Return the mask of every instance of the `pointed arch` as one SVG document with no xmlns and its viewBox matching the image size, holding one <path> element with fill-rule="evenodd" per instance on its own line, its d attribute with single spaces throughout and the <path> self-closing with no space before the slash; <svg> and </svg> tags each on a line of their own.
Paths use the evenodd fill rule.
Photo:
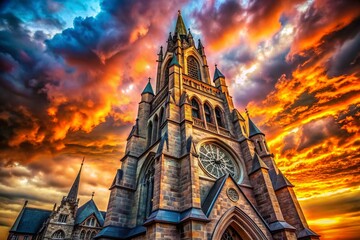
<svg viewBox="0 0 360 240">
<path fill-rule="evenodd" d="M 90 239 L 91 232 L 89 229 L 86 234 L 86 235 L 85 239 L 88 240 Z"/>
<path fill-rule="evenodd" d="M 200 67 L 199 63 L 194 56 L 191 55 L 187 57 L 187 70 L 188 76 L 194 79 L 202 81 L 201 80 L 201 76 Z"/>
<path fill-rule="evenodd" d="M 80 240 L 84 240 L 85 238 L 85 230 L 82 230 L 80 234 Z"/>
<path fill-rule="evenodd" d="M 92 231 L 90 237 L 90 239 L 94 239 L 94 238 L 96 235 L 96 231 Z"/>
<path fill-rule="evenodd" d="M 140 194 L 139 198 L 138 211 L 138 216 L 137 223 L 142 224 L 150 214 L 152 210 L 153 195 L 154 189 L 155 162 L 154 155 L 155 154 L 149 154 L 145 161 L 147 161 L 141 168 L 138 186 L 139 186 Z"/>
<path fill-rule="evenodd" d="M 147 146 L 150 146 L 152 141 L 152 133 L 153 125 L 151 120 L 148 125 L 147 141 Z"/>
<path fill-rule="evenodd" d="M 163 106 L 160 110 L 159 119 L 159 133 L 158 138 L 162 137 L 161 136 L 161 126 L 163 123 L 165 119 L 164 118 L 164 110 Z"/>
<path fill-rule="evenodd" d="M 200 108 L 201 104 L 199 100 L 195 97 L 194 96 L 191 100 L 192 112 L 192 116 L 193 118 L 202 119 L 201 117 L 201 113 Z"/>
<path fill-rule="evenodd" d="M 207 123 L 213 123 L 213 109 L 209 103 L 207 102 L 205 102 L 204 105 L 204 109 L 205 119 Z"/>
<path fill-rule="evenodd" d="M 213 240 L 221 239 L 223 235 L 229 227 L 235 230 L 238 235 L 244 240 L 266 240 L 268 239 L 265 234 L 264 234 L 256 223 L 244 212 L 238 207 L 234 206 L 227 211 L 220 219 L 216 225 L 212 237 Z"/>
<path fill-rule="evenodd" d="M 154 142 L 158 139 L 159 133 L 158 135 L 159 123 L 158 115 L 156 114 L 153 121 L 154 121 L 153 124 L 153 133 L 152 138 L 153 136 L 152 142 Z"/>
<path fill-rule="evenodd" d="M 51 238 L 54 239 L 63 239 L 65 238 L 65 234 L 63 230 L 58 230 L 53 233 Z"/>
<path fill-rule="evenodd" d="M 215 115 L 217 123 L 218 126 L 224 128 L 226 128 L 224 118 L 223 110 L 218 106 L 216 106 L 215 109 Z"/>
</svg>

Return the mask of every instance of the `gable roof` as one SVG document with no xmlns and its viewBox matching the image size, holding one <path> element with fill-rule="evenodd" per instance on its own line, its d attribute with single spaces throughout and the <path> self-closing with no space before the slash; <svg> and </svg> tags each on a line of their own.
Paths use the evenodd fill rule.
<svg viewBox="0 0 360 240">
<path fill-rule="evenodd" d="M 24 208 L 19 215 L 14 224 L 10 230 L 10 232 L 25 233 L 31 234 L 35 234 L 39 231 L 43 224 L 49 217 L 53 211 L 34 208 Z"/>
<path fill-rule="evenodd" d="M 81 223 L 87 218 L 91 215 L 94 214 L 98 221 L 101 226 L 103 226 L 104 222 L 104 218 L 103 215 L 98 209 L 92 198 L 78 209 L 76 217 L 75 224 L 79 224 Z"/>
</svg>

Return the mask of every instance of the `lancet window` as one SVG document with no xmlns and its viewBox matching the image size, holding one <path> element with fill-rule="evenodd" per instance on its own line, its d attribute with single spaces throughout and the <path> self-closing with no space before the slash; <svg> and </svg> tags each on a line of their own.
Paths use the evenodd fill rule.
<svg viewBox="0 0 360 240">
<path fill-rule="evenodd" d="M 194 57 L 190 56 L 187 59 L 187 64 L 188 76 L 189 76 L 194 79 L 199 80 L 201 80 L 200 69 L 199 65 L 197 61 Z"/>
</svg>

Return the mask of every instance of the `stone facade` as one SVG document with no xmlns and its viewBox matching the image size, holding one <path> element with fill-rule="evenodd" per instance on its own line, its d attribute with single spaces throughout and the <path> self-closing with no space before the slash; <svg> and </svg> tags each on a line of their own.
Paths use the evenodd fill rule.
<svg viewBox="0 0 360 240">
<path fill-rule="evenodd" d="M 226 84 L 225 77 L 216 66 L 212 84 L 203 45 L 200 40 L 196 48 L 191 32 L 186 30 L 183 20 L 179 11 L 174 35 L 169 35 L 166 51 L 161 47 L 158 57 L 156 88 L 155 93 L 149 81 L 142 94 L 136 122 L 127 140 L 125 155 L 121 160 L 121 168 L 117 172 L 112 185 L 104 228 L 95 238 L 100 239 L 220 239 L 230 236 L 234 239 L 316 239 L 320 237 L 309 229 L 290 183 L 277 167 L 264 135 L 247 115 L 243 117 L 234 106 Z"/>
</svg>

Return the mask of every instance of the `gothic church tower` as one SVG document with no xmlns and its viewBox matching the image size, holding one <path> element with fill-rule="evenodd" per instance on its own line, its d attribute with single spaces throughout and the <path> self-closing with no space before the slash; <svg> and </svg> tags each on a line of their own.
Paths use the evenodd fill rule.
<svg viewBox="0 0 360 240">
<path fill-rule="evenodd" d="M 169 35 L 166 50 L 161 47 L 157 62 L 156 92 L 149 81 L 141 95 L 136 122 L 127 140 L 125 154 L 121 160 L 121 168 L 117 172 L 112 184 L 104 228 L 95 238 L 100 239 L 259 239 L 317 239 L 320 237 L 310 230 L 290 183 L 277 167 L 272 154 L 266 143 L 265 135 L 260 131 L 248 116 L 242 116 L 234 106 L 232 98 L 229 94 L 225 77 L 217 67 L 211 81 L 204 48 L 200 40 L 196 46 L 191 31 L 186 28 L 179 10 L 175 31 Z"/>
</svg>

